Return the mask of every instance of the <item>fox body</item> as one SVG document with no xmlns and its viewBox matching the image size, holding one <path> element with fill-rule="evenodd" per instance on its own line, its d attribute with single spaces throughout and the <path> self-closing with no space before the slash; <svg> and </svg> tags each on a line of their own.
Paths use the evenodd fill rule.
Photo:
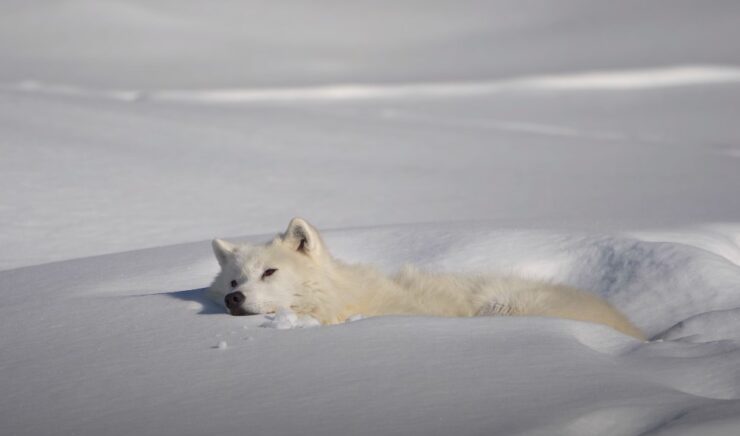
<svg viewBox="0 0 740 436">
<path fill-rule="evenodd" d="M 592 294 L 566 286 L 510 276 L 429 273 L 407 265 L 390 277 L 370 265 L 350 265 L 334 259 L 325 246 L 318 231 L 303 219 L 294 218 L 284 233 L 263 245 L 234 244 L 218 239 L 213 241 L 213 249 L 221 268 L 210 288 L 210 295 L 223 302 L 231 315 L 245 315 L 275 312 L 282 308 L 313 317 L 323 324 L 341 323 L 354 315 L 372 316 L 387 315 L 428 315 L 458 317 L 483 316 L 535 316 L 556 317 L 603 324 L 642 340 L 644 334 L 621 313 L 604 300 Z"/>
</svg>

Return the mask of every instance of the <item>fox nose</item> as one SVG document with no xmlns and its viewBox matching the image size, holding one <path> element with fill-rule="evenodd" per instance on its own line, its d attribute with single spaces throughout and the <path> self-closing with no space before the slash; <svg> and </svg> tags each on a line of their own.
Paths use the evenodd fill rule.
<svg viewBox="0 0 740 436">
<path fill-rule="evenodd" d="M 232 311 L 240 308 L 242 304 L 245 300 L 245 295 L 241 292 L 238 291 L 230 293 L 225 296 L 225 304 L 228 309 Z"/>
</svg>

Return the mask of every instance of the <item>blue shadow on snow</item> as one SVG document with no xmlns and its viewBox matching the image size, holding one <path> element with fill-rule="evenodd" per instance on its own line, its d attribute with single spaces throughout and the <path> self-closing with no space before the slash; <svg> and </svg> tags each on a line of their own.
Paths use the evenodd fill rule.
<svg viewBox="0 0 740 436">
<path fill-rule="evenodd" d="M 225 308 L 221 306 L 206 296 L 206 292 L 209 288 L 199 288 L 196 289 L 168 292 L 164 294 L 180 300 L 187 301 L 196 302 L 201 305 L 201 309 L 198 314 L 210 315 L 211 314 L 226 314 Z"/>
</svg>

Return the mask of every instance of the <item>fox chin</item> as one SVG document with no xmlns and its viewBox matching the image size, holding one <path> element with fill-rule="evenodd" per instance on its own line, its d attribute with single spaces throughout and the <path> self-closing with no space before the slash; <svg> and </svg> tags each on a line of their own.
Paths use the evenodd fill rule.
<svg viewBox="0 0 740 436">
<path fill-rule="evenodd" d="M 212 240 L 213 251 L 221 268 L 209 289 L 210 296 L 223 304 L 231 315 L 237 316 L 272 313 L 282 309 L 289 309 L 301 315 L 311 316 L 323 324 L 343 323 L 353 315 L 371 316 L 390 315 L 425 315 L 455 317 L 488 316 L 534 316 L 555 317 L 602 324 L 641 340 L 645 339 L 643 333 L 623 314 L 598 296 L 571 287 L 513 276 L 454 274 L 426 272 L 407 265 L 394 275 L 386 275 L 371 265 L 347 264 L 332 257 L 317 230 L 302 218 L 293 218 L 286 231 L 262 245 L 236 244 L 219 239 Z"/>
</svg>

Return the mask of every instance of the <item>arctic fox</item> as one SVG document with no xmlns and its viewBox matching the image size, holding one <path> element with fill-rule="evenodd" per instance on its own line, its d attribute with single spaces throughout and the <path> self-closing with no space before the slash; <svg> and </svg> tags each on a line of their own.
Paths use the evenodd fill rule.
<svg viewBox="0 0 740 436">
<path fill-rule="evenodd" d="M 293 218 L 284 234 L 263 245 L 237 245 L 218 239 L 213 240 L 213 250 L 221 268 L 210 288 L 211 295 L 224 303 L 231 315 L 245 315 L 271 313 L 283 308 L 291 309 L 298 314 L 309 315 L 323 324 L 334 324 L 343 322 L 353 315 L 371 316 L 397 314 L 412 314 L 457 317 L 486 316 L 534 316 L 557 317 L 603 324 L 644 341 L 644 334 L 621 313 L 597 296 L 570 287 L 515 277 L 480 276 L 423 272 L 411 266 L 404 267 L 395 275 L 387 276 L 371 266 L 345 264 L 333 258 L 326 248 L 318 231 L 303 219 Z"/>
</svg>

